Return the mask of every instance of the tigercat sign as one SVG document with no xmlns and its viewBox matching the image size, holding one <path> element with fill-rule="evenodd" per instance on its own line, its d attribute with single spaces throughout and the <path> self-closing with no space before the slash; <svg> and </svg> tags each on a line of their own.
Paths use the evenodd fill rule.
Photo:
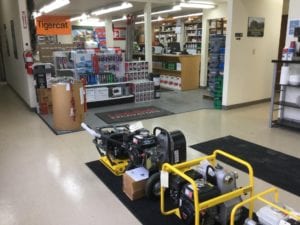
<svg viewBox="0 0 300 225">
<path fill-rule="evenodd" d="M 61 16 L 41 16 L 36 18 L 35 23 L 36 29 L 36 33 L 39 35 L 67 35 L 71 34 L 71 24 L 70 19 L 69 17 Z"/>
</svg>

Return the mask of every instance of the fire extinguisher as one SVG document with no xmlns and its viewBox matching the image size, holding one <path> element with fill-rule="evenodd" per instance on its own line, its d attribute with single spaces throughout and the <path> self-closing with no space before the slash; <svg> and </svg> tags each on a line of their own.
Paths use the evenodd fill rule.
<svg viewBox="0 0 300 225">
<path fill-rule="evenodd" d="M 33 73 L 33 65 L 34 61 L 33 59 L 33 55 L 31 51 L 24 51 L 23 55 L 25 64 L 25 67 L 27 71 L 27 74 L 32 75 Z"/>
</svg>

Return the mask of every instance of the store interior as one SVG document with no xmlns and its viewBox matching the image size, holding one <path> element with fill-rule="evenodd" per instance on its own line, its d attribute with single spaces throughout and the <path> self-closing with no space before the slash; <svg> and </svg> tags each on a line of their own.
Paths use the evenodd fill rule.
<svg viewBox="0 0 300 225">
<path fill-rule="evenodd" d="M 85 117 L 87 123 L 94 123 L 100 118 L 94 117 L 95 113 L 109 112 L 113 110 L 136 107 L 149 106 L 155 106 L 174 113 L 187 112 L 205 108 L 224 109 L 246 105 L 268 100 L 270 94 L 266 82 L 271 82 L 272 78 L 270 74 L 264 75 L 262 83 L 260 74 L 271 69 L 260 62 L 257 71 L 249 71 L 251 77 L 246 75 L 240 86 L 234 83 L 241 79 L 231 79 L 239 74 L 230 69 L 233 60 L 241 60 L 234 56 L 239 52 L 233 48 L 226 49 L 226 45 L 231 45 L 232 39 L 227 32 L 227 24 L 228 11 L 230 4 L 226 1 L 207 1 L 202 3 L 165 1 L 161 3 L 132 2 L 124 3 L 117 1 L 110 4 L 86 2 L 83 6 L 80 2 L 61 1 L 62 7 L 55 6 L 53 11 L 43 13 L 48 7 L 53 7 L 45 1 L 33 2 L 29 10 L 32 15 L 30 23 L 36 26 L 31 27 L 30 42 L 33 52 L 33 57 L 35 62 L 33 70 L 34 76 L 33 86 L 30 94 L 31 102 L 35 102 L 38 113 L 45 122 L 58 134 L 60 129 L 55 129 L 55 119 L 52 115 L 53 107 L 50 90 L 52 77 L 62 77 L 67 76 L 82 81 L 85 92 L 84 110 L 88 116 Z M 252 55 L 248 59 L 244 59 L 244 63 L 253 58 L 261 58 L 265 55 L 260 50 L 260 46 L 274 41 L 270 50 L 274 56 L 279 50 L 275 47 L 279 40 L 272 40 L 272 34 L 280 35 L 281 26 L 277 25 L 272 30 L 264 29 L 263 39 L 254 35 L 253 39 L 262 39 L 251 51 Z M 54 23 L 55 18 L 64 21 L 64 17 L 68 19 L 71 27 L 67 33 L 61 34 L 59 30 L 51 27 Z M 288 1 L 278 4 L 267 16 L 275 17 L 280 20 Z M 235 37 L 235 41 L 239 41 L 248 49 L 251 36 L 247 35 L 247 40 L 243 41 L 243 37 Z M 258 83 L 260 91 L 252 93 L 247 82 Z M 242 97 L 231 96 L 243 86 L 248 89 Z M 248 13 L 255 9 L 255 5 L 249 5 Z M 101 119 L 98 123 L 105 124 Z"/>
<path fill-rule="evenodd" d="M 299 205 L 300 187 L 299 167 L 300 89 L 300 17 L 298 0 L 164 0 L 101 1 L 59 0 L 18 0 L 18 11 L 10 0 L 3 0 L 0 4 L 0 75 L 0 123 L 0 177 L 3 182 L 0 186 L 0 221 L 6 225 L 17 224 L 135 224 L 154 225 L 163 224 L 186 225 L 298 225 L 300 221 Z"/>
</svg>

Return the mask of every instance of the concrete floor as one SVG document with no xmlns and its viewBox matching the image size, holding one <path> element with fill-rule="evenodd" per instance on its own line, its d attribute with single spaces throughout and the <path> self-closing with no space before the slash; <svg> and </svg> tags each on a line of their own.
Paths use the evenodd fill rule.
<svg viewBox="0 0 300 225">
<path fill-rule="evenodd" d="M 0 225 L 65 225 L 69 224 L 84 225 L 94 225 L 98 224 L 113 225 L 117 224 L 128 225 L 141 224 L 136 219 L 84 164 L 98 158 L 98 154 L 92 142 L 92 138 L 85 132 L 79 132 L 58 136 L 54 135 L 45 124 L 35 113 L 30 111 L 6 85 L 0 84 Z M 182 130 L 186 137 L 189 145 L 228 135 L 232 135 L 300 158 L 299 143 L 299 133 L 285 129 L 268 127 L 268 118 L 269 104 L 265 103 L 238 109 L 225 111 L 205 109 L 187 113 L 183 113 L 144 121 L 144 126 L 149 129 L 158 125 L 171 131 L 177 129 Z M 280 189 L 280 200 L 299 211 L 300 196 L 296 196 Z M 263 190 L 270 185 L 256 178 L 256 192 Z M 199 156 L 198 152 L 189 149 L 188 154 L 189 159 Z M 245 177 L 241 172 L 239 180 L 244 181 Z"/>
<path fill-rule="evenodd" d="M 105 112 L 118 110 L 123 109 L 134 108 L 148 106 L 155 106 L 160 108 L 171 112 L 176 114 L 179 113 L 188 112 L 203 109 L 214 109 L 213 102 L 202 97 L 208 92 L 204 89 L 195 89 L 197 90 L 183 91 L 185 92 L 177 91 L 169 91 L 161 92 L 161 97 L 152 101 L 147 102 L 133 103 L 121 104 L 91 108 L 88 111 L 85 116 L 85 122 L 91 126 L 96 127 L 106 126 L 107 124 L 102 120 L 95 115 L 95 113 Z M 58 131 L 53 128 L 53 118 L 51 113 L 46 115 L 40 115 L 43 120 L 58 134 L 62 134 L 69 133 L 68 131 Z"/>
</svg>

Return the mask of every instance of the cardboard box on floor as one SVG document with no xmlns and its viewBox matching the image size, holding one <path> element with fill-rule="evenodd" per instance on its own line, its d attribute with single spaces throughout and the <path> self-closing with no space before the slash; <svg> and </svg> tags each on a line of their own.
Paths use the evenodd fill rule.
<svg viewBox="0 0 300 225">
<path fill-rule="evenodd" d="M 142 167 L 127 171 L 123 174 L 123 190 L 128 197 L 132 200 L 140 199 L 141 198 L 145 196 L 145 188 L 146 182 L 148 178 L 148 170 Z"/>
<path fill-rule="evenodd" d="M 51 92 L 51 88 L 37 88 L 36 90 L 37 96 L 37 100 L 39 104 L 39 109 L 41 114 L 45 114 L 52 113 L 52 101 Z"/>
</svg>

